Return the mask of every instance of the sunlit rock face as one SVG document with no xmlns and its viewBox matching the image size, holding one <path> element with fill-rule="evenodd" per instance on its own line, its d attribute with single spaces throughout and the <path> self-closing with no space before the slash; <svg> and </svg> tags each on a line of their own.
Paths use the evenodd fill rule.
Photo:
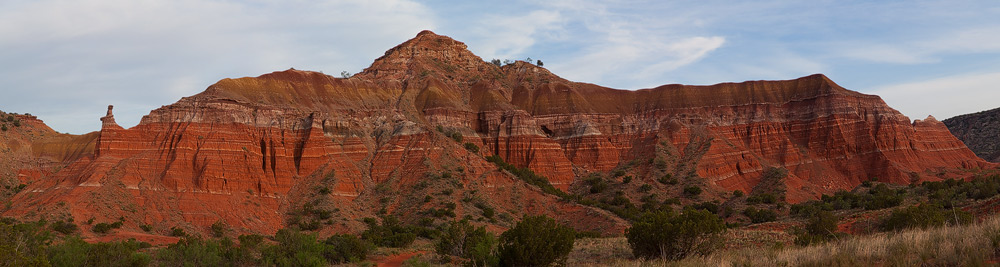
<svg viewBox="0 0 1000 267">
<path fill-rule="evenodd" d="M 47 213 L 64 213 L 78 221 L 126 219 L 125 228 L 151 225 L 160 230 L 179 225 L 198 232 L 219 221 L 240 232 L 272 233 L 288 225 L 305 203 L 335 211 L 322 231 L 346 232 L 363 230 L 359 218 L 377 216 L 384 212 L 412 220 L 447 203 L 459 203 L 453 209 L 457 217 L 483 213 L 476 204 L 489 206 L 512 219 L 525 214 L 545 214 L 580 229 L 620 234 L 628 223 L 609 212 L 560 200 L 499 169 L 483 157 L 496 154 L 509 163 L 545 175 L 556 188 L 567 191 L 589 173 L 606 173 L 626 165 L 641 181 L 654 181 L 662 172 L 701 180 L 714 191 L 753 190 L 769 167 L 787 168 L 788 176 L 782 180 L 791 203 L 815 198 L 820 194 L 853 187 L 873 177 L 885 182 L 902 183 L 945 178 L 923 174 L 942 170 L 994 167 L 977 157 L 933 118 L 913 122 L 884 103 L 879 97 L 846 90 L 820 74 L 787 81 L 756 81 L 700 86 L 671 85 L 632 91 L 568 81 L 525 61 L 502 66 L 491 64 L 469 52 L 463 43 L 426 31 L 380 56 L 367 70 L 348 78 L 336 78 L 317 72 L 287 70 L 254 77 L 221 80 L 201 93 L 149 112 L 137 126 L 126 129 L 115 124 L 110 107 L 89 155 L 65 157 L 65 167 L 37 178 L 24 192 L 14 196 L 6 216 L 31 216 Z M 494 220 L 485 222 L 498 230 L 511 226 L 512 221 Z"/>
</svg>

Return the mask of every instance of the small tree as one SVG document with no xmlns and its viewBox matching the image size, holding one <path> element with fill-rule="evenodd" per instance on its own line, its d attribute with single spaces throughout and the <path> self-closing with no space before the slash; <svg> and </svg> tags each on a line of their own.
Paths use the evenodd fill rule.
<svg viewBox="0 0 1000 267">
<path fill-rule="evenodd" d="M 342 71 L 340 75 L 341 75 L 342 78 L 346 79 L 352 77 L 352 74 L 346 71 Z"/>
<path fill-rule="evenodd" d="M 544 64 L 541 60 L 537 60 L 537 61 L 536 65 L 540 67 L 542 67 Z"/>
<path fill-rule="evenodd" d="M 708 211 L 686 208 L 679 216 L 673 216 L 670 212 L 662 211 L 644 213 L 626 232 L 626 236 L 635 256 L 649 259 L 658 258 L 677 260 L 692 254 L 707 255 L 722 245 L 720 235 L 725 229 L 725 223 L 715 215 Z"/>
<path fill-rule="evenodd" d="M 828 211 L 820 211 L 814 216 L 810 218 L 804 229 L 801 230 L 796 236 L 795 243 L 804 246 L 812 244 L 825 242 L 835 238 L 838 236 L 837 229 L 839 218 L 835 215 Z"/>
<path fill-rule="evenodd" d="M 498 264 L 498 259 L 495 254 L 497 242 L 496 237 L 492 234 L 486 231 L 485 227 L 481 227 L 477 228 L 469 224 L 468 220 L 451 222 L 438 238 L 435 244 L 436 252 L 441 255 L 447 255 L 458 256 L 469 259 L 471 264 L 475 266 L 494 266 Z"/>
<path fill-rule="evenodd" d="M 372 245 L 363 241 L 354 235 L 346 234 L 332 235 L 323 242 L 328 246 L 324 252 L 324 255 L 328 261 L 335 263 L 358 262 L 364 260 L 372 249 Z"/>
<path fill-rule="evenodd" d="M 560 224 L 554 220 L 545 216 L 524 217 L 516 226 L 501 234 L 498 251 L 501 266 L 548 266 L 555 262 L 564 263 L 569 253 L 572 249 L 575 238 L 575 230 Z"/>
<path fill-rule="evenodd" d="M 222 237 L 225 233 L 226 229 L 225 224 L 221 221 L 217 221 L 217 222 L 212 224 L 210 228 L 211 231 L 214 237 Z"/>
</svg>

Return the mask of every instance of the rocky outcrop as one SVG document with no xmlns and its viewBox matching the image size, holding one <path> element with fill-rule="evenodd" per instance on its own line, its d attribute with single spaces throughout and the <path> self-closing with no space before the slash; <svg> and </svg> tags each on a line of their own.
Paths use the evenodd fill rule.
<svg viewBox="0 0 1000 267">
<path fill-rule="evenodd" d="M 988 161 L 995 162 L 1000 162 L 1000 108 L 957 116 L 944 120 L 943 122 L 953 134 L 978 156 Z"/>
<path fill-rule="evenodd" d="M 482 219 L 500 228 L 510 226 L 515 218 L 525 214 L 547 214 L 580 229 L 620 234 L 627 222 L 603 210 L 567 202 L 526 183 L 486 161 L 484 156 L 497 155 L 507 162 L 543 175 L 557 188 L 569 192 L 583 175 L 621 171 L 637 177 L 635 184 L 652 184 L 665 174 L 705 186 L 712 192 L 755 190 L 769 168 L 787 168 L 787 176 L 778 181 L 792 203 L 854 186 L 872 178 L 897 183 L 946 178 L 920 174 L 940 170 L 994 167 L 978 158 L 933 118 L 912 122 L 877 97 L 844 89 L 821 74 L 785 81 L 756 81 L 700 86 L 672 85 L 629 91 L 567 81 L 540 67 L 524 62 L 498 66 L 484 61 L 467 50 L 463 43 L 426 31 L 392 49 L 362 72 L 344 80 L 315 72 L 287 70 L 254 77 L 221 80 L 203 92 L 152 111 L 137 126 L 125 129 L 115 124 L 110 106 L 92 156 L 79 158 L 60 171 L 29 186 L 27 192 L 17 195 L 5 215 L 26 216 L 63 201 L 75 220 L 127 218 L 126 227 L 148 224 L 161 231 L 180 225 L 197 232 L 220 220 L 240 232 L 271 233 L 290 224 L 309 219 L 307 211 L 319 208 L 334 212 L 322 219 L 327 232 L 357 231 L 363 227 L 358 218 L 394 213 L 410 221 L 446 209 L 458 216 L 482 217 L 484 207 L 495 208 L 500 217 Z M 659 187 L 657 193 L 668 194 L 675 189 Z"/>
</svg>

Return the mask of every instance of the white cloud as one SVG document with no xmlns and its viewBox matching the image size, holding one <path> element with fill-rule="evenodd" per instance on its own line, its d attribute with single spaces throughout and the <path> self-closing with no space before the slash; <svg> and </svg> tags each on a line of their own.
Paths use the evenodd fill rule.
<svg viewBox="0 0 1000 267">
<path fill-rule="evenodd" d="M 290 67 L 336 73 L 342 70 L 357 72 L 389 48 L 412 37 L 421 30 L 434 28 L 436 21 L 430 10 L 422 4 L 407 0 L 369 1 L 282 1 L 260 0 L 230 1 L 194 0 L 41 0 L 39 1 L 0 1 L 0 76 L 6 84 L 0 94 L 17 97 L 0 98 L 0 107 L 7 111 L 36 113 L 56 130 L 81 133 L 97 129 L 106 105 L 131 106 L 135 108 L 116 110 L 116 117 L 123 126 L 133 125 L 149 110 L 174 102 L 181 97 L 199 92 L 221 78 L 253 76 Z"/>
<path fill-rule="evenodd" d="M 928 115 L 932 115 L 941 120 L 959 115 L 981 111 L 1000 107 L 1000 90 L 997 90 L 997 86 L 1000 82 L 1000 72 L 959 75 L 886 86 L 874 89 L 870 92 L 880 96 L 892 107 L 898 110 L 912 119 L 922 119 Z"/>
<path fill-rule="evenodd" d="M 483 18 L 473 30 L 476 37 L 475 44 L 476 49 L 488 60 L 492 58 L 517 58 L 528 48 L 534 45 L 542 32 L 559 31 L 559 24 L 564 21 L 559 12 L 544 10 L 536 10 L 522 16 L 510 16 L 490 15 Z"/>
</svg>

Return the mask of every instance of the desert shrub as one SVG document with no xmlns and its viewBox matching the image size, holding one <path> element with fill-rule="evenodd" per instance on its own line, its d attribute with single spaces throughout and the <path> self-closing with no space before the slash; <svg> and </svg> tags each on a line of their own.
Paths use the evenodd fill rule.
<svg viewBox="0 0 1000 267">
<path fill-rule="evenodd" d="M 821 211 L 827 211 L 863 208 L 867 210 L 873 210 L 889 208 L 900 205 L 906 197 L 907 193 L 905 189 L 893 190 L 884 184 L 878 184 L 864 192 L 854 193 L 842 190 L 834 193 L 833 195 L 823 195 L 820 200 L 803 202 L 791 206 L 791 213 L 807 218 L 814 216 Z M 934 203 L 935 196 L 928 196 Z"/>
<path fill-rule="evenodd" d="M 644 213 L 626 232 L 626 237 L 631 248 L 634 256 L 650 259 L 657 258 L 676 260 L 692 255 L 705 255 L 709 254 L 722 245 L 720 234 L 725 230 L 725 223 L 717 216 L 707 211 L 688 208 L 679 215 L 675 216 L 668 212 L 663 211 Z"/>
<path fill-rule="evenodd" d="M 671 185 L 675 185 L 679 183 L 679 181 L 670 174 L 667 174 L 656 180 L 662 184 Z"/>
<path fill-rule="evenodd" d="M 329 262 L 336 263 L 359 262 L 365 259 L 370 251 L 372 250 L 372 245 L 364 241 L 353 235 L 348 234 L 332 235 L 323 242 L 328 246 L 323 254 Z"/>
<path fill-rule="evenodd" d="M 683 189 L 684 194 L 690 196 L 697 196 L 701 194 L 702 193 L 702 189 L 700 187 L 694 186 L 688 186 Z"/>
<path fill-rule="evenodd" d="M 751 219 L 751 222 L 756 223 L 760 223 L 774 221 L 777 219 L 777 214 L 773 210 L 765 209 L 759 209 L 752 207 L 747 207 L 743 212 L 744 215 Z"/>
<path fill-rule="evenodd" d="M 720 208 L 717 203 L 713 202 L 700 202 L 702 203 L 697 203 L 689 206 L 692 207 L 690 208 L 708 211 L 714 214 L 719 214 Z"/>
<path fill-rule="evenodd" d="M 221 237 L 225 234 L 226 228 L 225 224 L 220 221 L 217 221 L 210 226 L 210 230 L 213 236 L 216 237 Z"/>
<path fill-rule="evenodd" d="M 59 266 L 145 266 L 150 263 L 151 257 L 147 254 L 138 252 L 139 249 L 151 247 L 148 243 L 138 242 L 133 239 L 125 241 L 90 244 L 83 241 L 78 237 L 69 237 L 63 243 L 49 247 L 47 252 L 52 265 Z"/>
<path fill-rule="evenodd" d="M 110 224 L 108 223 L 99 223 L 95 225 L 91 228 L 94 233 L 104 234 L 108 233 L 111 229 L 115 229 L 120 228 L 121 224 L 120 222 Z"/>
<path fill-rule="evenodd" d="M 63 234 L 70 234 L 78 230 L 78 226 L 72 222 L 72 218 L 68 222 L 60 220 L 54 221 L 50 226 L 53 231 L 59 232 Z"/>
<path fill-rule="evenodd" d="M 333 192 L 332 191 L 329 187 L 325 186 L 321 186 L 316 188 L 317 194 L 322 195 L 328 195 Z"/>
<path fill-rule="evenodd" d="M 480 148 L 476 145 L 473 143 L 466 142 L 468 143 L 464 143 L 464 145 L 465 149 L 466 149 L 473 153 L 478 153 Z"/>
<path fill-rule="evenodd" d="M 893 211 L 887 219 L 883 223 L 883 229 L 888 231 L 895 230 L 901 230 L 911 228 L 921 228 L 923 229 L 950 224 L 954 225 L 971 223 L 974 219 L 973 215 L 967 212 L 957 208 L 946 209 L 938 205 L 932 204 L 925 204 L 917 206 L 913 206 Z"/>
<path fill-rule="evenodd" d="M 205 240 L 199 237 L 185 237 L 176 243 L 158 251 L 157 254 L 157 264 L 163 266 L 238 266 L 259 265 L 261 260 L 255 257 L 255 244 L 242 243 L 237 247 L 232 240 L 228 238 L 224 238 L 220 240 Z"/>
<path fill-rule="evenodd" d="M 633 179 L 633 176 L 629 175 L 630 176 L 625 176 L 622 181 L 622 184 L 626 184 L 630 183 Z"/>
<path fill-rule="evenodd" d="M 742 197 L 744 196 L 744 192 L 740 190 L 737 190 L 733 191 L 733 197 L 736 198 Z"/>
<path fill-rule="evenodd" d="M 178 237 L 182 237 L 187 236 L 187 233 L 181 228 L 176 227 L 172 227 L 171 230 L 170 236 Z"/>
<path fill-rule="evenodd" d="M 647 192 L 653 189 L 652 185 L 646 184 L 643 185 L 638 188 L 639 192 Z"/>
<path fill-rule="evenodd" d="M 471 225 L 468 220 L 453 221 L 445 228 L 435 242 L 435 250 L 438 254 L 443 255 L 459 256 L 470 260 L 470 264 L 474 266 L 492 266 L 497 265 L 499 261 L 495 254 L 497 243 L 496 237 L 482 226 L 477 228 Z"/>
<path fill-rule="evenodd" d="M 146 232 L 148 232 L 152 231 L 152 226 L 147 224 L 142 224 L 144 225 L 140 225 L 140 229 L 141 229 Z"/>
<path fill-rule="evenodd" d="M 383 217 L 381 225 L 373 218 L 365 218 L 368 229 L 361 234 L 362 239 L 380 247 L 394 247 L 398 248 L 405 247 L 412 243 L 416 239 L 417 231 L 414 227 L 403 226 L 398 219 L 391 215 Z"/>
<path fill-rule="evenodd" d="M 326 264 L 326 258 L 323 256 L 327 249 L 327 245 L 319 242 L 314 234 L 307 234 L 294 229 L 285 228 L 278 231 L 274 237 L 278 244 L 264 247 L 261 251 L 261 257 L 264 265 L 271 266 L 322 266 Z"/>
<path fill-rule="evenodd" d="M 778 199 L 776 195 L 769 193 L 762 193 L 758 194 L 754 194 L 748 197 L 747 198 L 746 203 L 751 205 L 758 204 L 772 204 L 777 203 Z"/>
<path fill-rule="evenodd" d="M 829 211 L 822 211 L 817 213 L 817 215 L 810 218 L 804 229 L 800 230 L 796 234 L 796 238 L 794 242 L 799 245 L 806 246 L 812 244 L 823 243 L 838 237 L 837 229 L 839 218 Z"/>
<path fill-rule="evenodd" d="M 11 219 L 4 218 L 4 220 L 0 220 L 0 259 L 3 259 L 1 264 L 7 264 L 7 266 L 40 266 L 47 265 L 48 261 L 46 255 L 46 245 L 51 242 L 51 236 L 50 232 L 44 230 L 44 223 L 18 223 Z"/>
<path fill-rule="evenodd" d="M 0 131 L 8 131 L 8 127 L 5 125 L 0 125 Z"/>
<path fill-rule="evenodd" d="M 491 207 L 484 203 L 480 202 L 473 205 L 476 207 L 482 210 L 483 214 L 483 217 L 487 218 L 491 218 L 495 215 L 495 211 L 493 207 Z"/>
<path fill-rule="evenodd" d="M 526 216 L 512 228 L 501 234 L 497 255 L 502 266 L 548 266 L 554 263 L 564 264 L 569 253 L 572 249 L 575 238 L 575 230 L 560 224 L 550 218 L 543 216 Z"/>
<path fill-rule="evenodd" d="M 587 178 L 584 182 L 590 186 L 590 193 L 595 194 L 600 193 L 607 189 L 608 185 L 606 181 L 599 176 L 593 176 L 588 178 Z"/>
</svg>

